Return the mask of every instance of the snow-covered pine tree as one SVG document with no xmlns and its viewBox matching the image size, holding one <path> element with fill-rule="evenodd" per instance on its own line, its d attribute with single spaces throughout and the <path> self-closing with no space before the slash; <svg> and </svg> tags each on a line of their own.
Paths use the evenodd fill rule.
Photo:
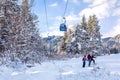
<svg viewBox="0 0 120 80">
<path fill-rule="evenodd" d="M 16 45 L 17 49 L 17 53 L 16 51 L 18 57 L 23 61 L 21 62 L 28 63 L 32 63 L 36 62 L 40 63 L 41 59 L 44 57 L 45 53 L 45 48 L 47 48 L 43 45 L 41 45 L 42 40 L 41 39 L 38 33 L 35 22 L 35 18 L 32 14 L 30 10 L 29 3 L 28 5 L 28 0 L 23 0 L 21 8 L 20 21 L 21 21 L 19 26 L 20 26 L 19 32 L 20 31 L 17 38 L 17 47 Z"/>
<path fill-rule="evenodd" d="M 85 35 L 83 39 L 84 41 L 83 40 L 84 45 L 81 47 L 83 47 L 82 52 L 83 53 L 85 54 L 88 53 L 89 49 L 90 50 L 89 46 L 90 36 L 88 30 L 87 22 L 84 14 L 82 17 L 81 26 L 81 30 L 82 28 L 84 32 L 85 32 L 87 33 L 83 35 Z M 85 47 L 84 48 L 84 46 L 85 46 Z"/>
<path fill-rule="evenodd" d="M 89 36 L 86 30 L 82 29 L 81 30 L 81 25 L 77 25 L 75 32 L 74 31 L 72 35 L 71 46 L 72 44 L 71 48 L 73 52 L 71 53 L 74 54 L 78 54 L 76 53 L 80 54 L 78 53 L 85 54 L 86 53 L 89 40 Z"/>
<path fill-rule="evenodd" d="M 56 47 L 57 53 L 61 55 L 66 55 L 67 45 L 68 45 L 70 40 L 71 40 L 71 30 L 69 28 L 65 33 L 64 31 L 64 35 L 61 42 L 60 41 Z"/>
<path fill-rule="evenodd" d="M 13 62 L 19 59 L 21 62 L 26 63 L 33 63 L 35 62 L 40 63 L 41 59 L 43 59 L 45 55 L 45 53 L 47 53 L 46 47 L 41 39 L 41 38 L 38 33 L 36 26 L 36 16 L 33 16 L 33 15 L 30 10 L 31 5 L 29 8 L 28 0 L 23 0 L 22 6 L 20 5 L 18 5 L 17 0 L 2 0 L 0 4 L 0 56 L 2 60 L 0 60 L 3 63 Z"/>
<path fill-rule="evenodd" d="M 81 29 L 86 30 L 87 32 L 88 27 L 87 29 L 87 24 L 86 19 L 84 14 L 82 17 L 81 25 Z"/>
<path fill-rule="evenodd" d="M 67 53 L 72 55 L 81 54 L 85 54 L 88 50 L 89 36 L 87 30 L 87 24 L 85 16 L 83 15 L 81 24 L 79 26 L 79 24 L 73 27 L 76 29 L 73 31 L 71 35 L 71 39 L 68 45 L 67 46 Z"/>
<path fill-rule="evenodd" d="M 14 52 L 12 51 L 16 50 L 13 48 L 15 48 L 14 45 L 14 41 L 13 37 L 14 33 L 15 30 L 12 30 L 15 25 L 17 25 L 17 22 L 16 22 L 20 12 L 20 8 L 17 4 L 16 2 L 18 1 L 15 0 L 2 0 L 0 4 L 0 31 L 1 35 L 0 36 L 1 54 L 5 54 L 1 56 L 3 60 L 1 60 L 4 64 L 4 62 L 7 63 L 8 61 L 12 61 L 14 58 L 13 59 L 14 54 L 13 54 Z"/>
<path fill-rule="evenodd" d="M 67 55 L 68 50 L 69 52 L 69 47 L 68 46 L 72 43 L 70 43 L 72 35 L 71 36 L 72 32 L 71 29 L 68 29 L 65 35 L 67 35 L 62 38 L 65 38 L 65 50 L 64 50 Z"/>
<path fill-rule="evenodd" d="M 17 35 L 17 37 L 16 46 L 17 44 L 16 48 L 16 52 L 17 58 L 18 56 L 23 63 L 28 63 L 26 62 L 31 61 L 32 64 L 32 61 L 31 56 L 33 55 L 29 55 L 31 54 L 29 53 L 34 51 L 31 51 L 29 47 L 31 46 L 29 45 L 28 44 L 30 40 L 30 38 L 32 34 L 31 24 L 33 24 L 31 20 L 32 20 L 32 18 L 29 7 L 28 2 L 28 0 L 22 0 L 22 4 L 21 9 L 19 21 L 20 22 L 19 26 L 19 28 L 20 26 L 19 31 Z M 30 30 L 31 28 L 31 32 Z"/>
<path fill-rule="evenodd" d="M 103 47 L 101 41 L 100 27 L 98 24 L 99 21 L 98 20 L 96 16 L 97 15 L 92 15 L 94 16 L 89 16 L 88 25 L 88 32 L 90 36 L 90 39 L 89 46 L 91 49 L 93 51 L 99 55 L 104 52 L 102 51 Z"/>
</svg>

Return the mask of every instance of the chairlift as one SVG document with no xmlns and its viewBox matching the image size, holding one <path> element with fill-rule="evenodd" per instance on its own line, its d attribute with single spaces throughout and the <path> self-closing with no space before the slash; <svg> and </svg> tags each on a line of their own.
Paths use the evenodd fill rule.
<svg viewBox="0 0 120 80">
<path fill-rule="evenodd" d="M 65 23 L 61 23 L 63 24 L 60 24 L 60 31 L 67 31 L 67 28 Z"/>
<path fill-rule="evenodd" d="M 63 17 L 64 22 L 60 24 L 60 31 L 67 31 L 67 29 L 65 17 Z"/>
</svg>

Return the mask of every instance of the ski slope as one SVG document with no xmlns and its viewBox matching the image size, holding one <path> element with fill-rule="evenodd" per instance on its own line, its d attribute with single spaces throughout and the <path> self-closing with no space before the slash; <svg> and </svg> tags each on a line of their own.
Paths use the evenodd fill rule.
<svg viewBox="0 0 120 80">
<path fill-rule="evenodd" d="M 20 66 L 19 64 L 20 67 L 14 69 L 12 68 L 8 68 L 4 66 L 0 66 L 0 80 L 120 80 L 120 54 L 111 54 L 113 55 L 100 56 L 95 59 L 96 61 L 96 65 L 92 65 L 91 67 L 86 66 L 89 64 L 87 63 L 85 68 L 82 68 L 82 58 L 74 58 L 66 60 L 58 61 L 59 60 L 43 62 L 41 65 L 37 64 L 33 67 L 29 68 L 24 67 L 26 66 Z"/>
</svg>

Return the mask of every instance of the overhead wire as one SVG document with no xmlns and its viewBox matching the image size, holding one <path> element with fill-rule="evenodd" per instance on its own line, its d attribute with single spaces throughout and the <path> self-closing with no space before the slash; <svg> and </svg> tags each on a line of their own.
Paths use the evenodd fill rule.
<svg viewBox="0 0 120 80">
<path fill-rule="evenodd" d="M 68 0 L 66 2 L 65 9 L 63 14 L 63 18 L 65 18 L 65 16 L 68 4 Z"/>
<path fill-rule="evenodd" d="M 45 12 L 46 17 L 46 21 L 48 32 L 49 32 L 48 18 L 47 11 L 46 0 L 44 0 Z M 49 36 L 49 33 L 48 34 Z"/>
</svg>

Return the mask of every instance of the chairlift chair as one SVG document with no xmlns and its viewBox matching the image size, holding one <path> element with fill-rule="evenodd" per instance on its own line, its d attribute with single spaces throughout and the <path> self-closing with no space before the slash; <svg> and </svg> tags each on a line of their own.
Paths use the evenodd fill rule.
<svg viewBox="0 0 120 80">
<path fill-rule="evenodd" d="M 64 22 L 60 24 L 60 31 L 67 31 L 67 29 L 65 17 L 63 17 Z"/>
<path fill-rule="evenodd" d="M 61 23 L 63 24 L 60 24 L 60 31 L 67 31 L 67 28 L 65 23 Z"/>
</svg>

